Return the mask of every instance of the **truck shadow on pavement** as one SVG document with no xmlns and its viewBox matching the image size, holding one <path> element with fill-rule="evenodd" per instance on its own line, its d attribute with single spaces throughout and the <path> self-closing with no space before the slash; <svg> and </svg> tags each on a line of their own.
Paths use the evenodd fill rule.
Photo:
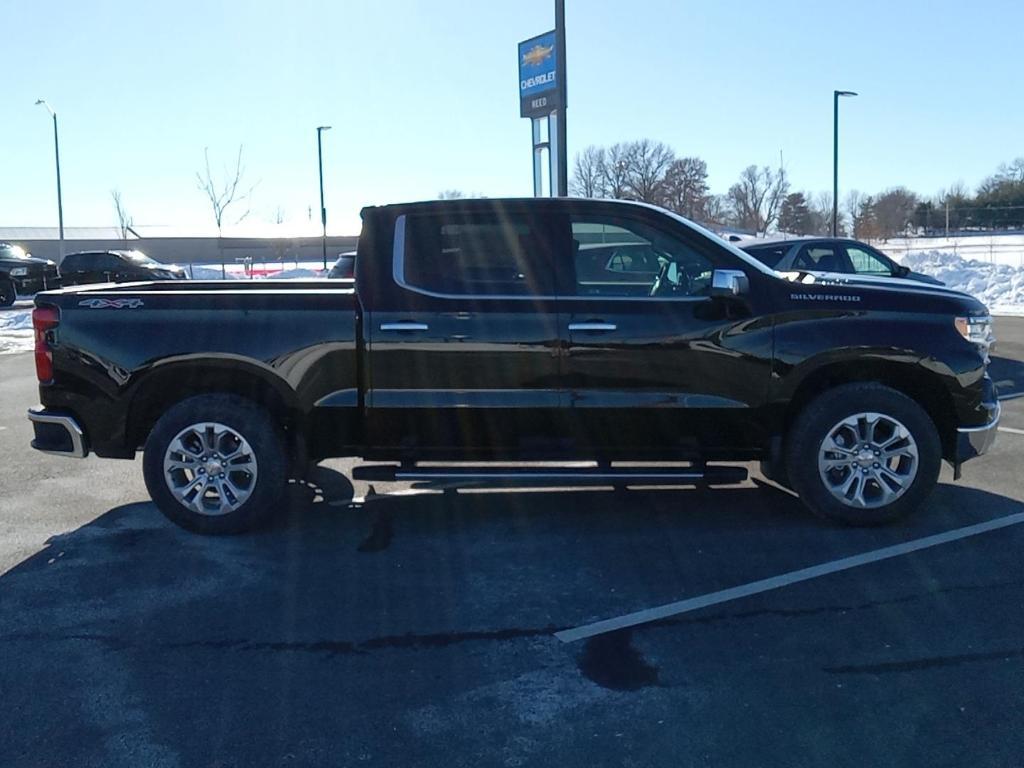
<svg viewBox="0 0 1024 768">
<path fill-rule="evenodd" d="M 0 765 L 21 764 L 28 753 L 39 764 L 171 764 L 159 756 L 178 756 L 182 765 L 253 765 L 295 754 L 301 764 L 356 764 L 361 754 L 388 755 L 392 765 L 428 746 L 442 765 L 455 737 L 466 751 L 485 749 L 515 723 L 545 723 L 576 706 L 598 706 L 607 688 L 620 696 L 647 686 L 667 690 L 676 685 L 639 654 L 626 633 L 578 646 L 563 646 L 552 635 L 558 629 L 706 592 L 1024 509 L 1020 502 L 967 487 L 941 485 L 922 513 L 901 525 L 876 529 L 840 529 L 811 517 L 791 495 L 771 486 L 661 491 L 518 492 L 389 496 L 360 505 L 351 502 L 351 487 L 341 475 L 321 468 L 308 486 L 295 488 L 283 522 L 255 534 L 220 538 L 195 536 L 173 526 L 149 503 L 121 505 L 71 533 L 53 537 L 45 548 L 0 577 L 0 689 L 17 714 L 0 727 Z M 49 738 L 53 723 L 62 723 L 59 738 Z"/>
<path fill-rule="evenodd" d="M 1024 362 L 1008 358 L 993 356 L 989 366 L 989 375 L 996 384 L 1001 399 L 1007 399 L 1024 395 Z"/>
</svg>

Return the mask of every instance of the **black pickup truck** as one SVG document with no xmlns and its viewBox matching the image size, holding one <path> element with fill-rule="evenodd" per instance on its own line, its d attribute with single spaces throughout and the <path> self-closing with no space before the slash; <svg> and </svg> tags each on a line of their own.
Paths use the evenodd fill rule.
<svg viewBox="0 0 1024 768">
<path fill-rule="evenodd" d="M 151 496 L 166 516 L 195 531 L 226 532 L 250 528 L 279 507 L 287 480 L 325 456 L 357 456 L 380 463 L 355 467 L 356 478 L 444 484 L 664 485 L 734 483 L 747 478 L 746 469 L 714 462 L 761 461 L 764 474 L 793 491 L 816 513 L 849 524 L 878 524 L 917 508 L 936 483 L 942 458 L 959 466 L 990 448 L 999 418 L 998 396 L 986 369 L 992 337 L 987 308 L 967 294 L 893 279 L 828 279 L 801 272 L 780 274 L 679 216 L 642 204 L 568 198 L 431 202 L 365 208 L 353 281 L 157 282 L 72 288 L 37 295 L 34 319 L 41 406 L 30 410 L 37 450 L 67 455 L 130 458 L 144 448 L 143 472 Z"/>
</svg>

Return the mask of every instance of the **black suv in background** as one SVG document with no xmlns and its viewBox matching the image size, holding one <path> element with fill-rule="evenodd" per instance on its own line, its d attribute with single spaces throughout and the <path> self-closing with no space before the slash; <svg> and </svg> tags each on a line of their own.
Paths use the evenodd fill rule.
<svg viewBox="0 0 1024 768">
<path fill-rule="evenodd" d="M 935 285 L 945 285 L 942 281 L 931 276 L 913 271 L 897 263 L 876 249 L 862 242 L 845 238 L 814 238 L 803 237 L 784 239 L 762 239 L 739 242 L 738 246 L 767 266 L 780 272 L 798 271 L 862 275 L 866 276 L 903 278 Z"/>
<path fill-rule="evenodd" d="M 138 250 L 117 250 L 115 251 L 91 251 L 72 253 L 65 257 L 60 269 L 61 278 L 65 286 L 97 283 L 187 279 L 185 269 L 172 265 L 161 264 Z"/>
<path fill-rule="evenodd" d="M 334 264 L 327 273 L 327 277 L 331 279 L 354 279 L 355 261 L 356 255 L 355 251 L 340 253 L 338 258 Z"/>
<path fill-rule="evenodd" d="M 7 243 L 0 243 L 0 306 L 10 306 L 14 304 L 18 294 L 33 294 L 39 291 L 61 287 L 56 264 L 51 261 L 33 257 L 18 246 Z"/>
</svg>

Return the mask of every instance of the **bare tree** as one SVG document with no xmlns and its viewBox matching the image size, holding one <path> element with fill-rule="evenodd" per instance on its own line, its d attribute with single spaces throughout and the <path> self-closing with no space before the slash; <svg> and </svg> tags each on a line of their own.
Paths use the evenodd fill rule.
<svg viewBox="0 0 1024 768">
<path fill-rule="evenodd" d="M 246 192 L 241 191 L 245 173 L 243 162 L 243 148 L 240 144 L 234 170 L 225 167 L 223 182 L 215 180 L 210 168 L 208 148 L 204 148 L 204 171 L 196 173 L 198 188 L 205 193 L 210 203 L 219 237 L 221 236 L 223 221 L 228 209 L 236 203 L 241 203 L 249 199 L 255 186 L 251 186 Z M 239 223 L 250 214 L 248 207 L 233 223 Z"/>
<path fill-rule="evenodd" d="M 812 205 L 812 209 L 815 215 L 816 225 L 816 230 L 813 234 L 824 235 L 830 235 L 832 230 L 833 206 L 833 197 L 831 191 L 820 191 L 813 198 Z M 840 216 L 839 227 L 841 230 L 843 223 L 841 213 Z"/>
<path fill-rule="evenodd" d="M 729 222 L 731 218 L 731 212 L 730 205 L 727 195 L 715 194 L 706 197 L 704 201 L 704 221 L 709 224 L 723 225 Z"/>
<path fill-rule="evenodd" d="M 460 190 L 456 189 L 447 189 L 439 192 L 437 196 L 437 200 L 450 200 L 463 199 L 467 196 Z"/>
<path fill-rule="evenodd" d="M 777 220 L 779 210 L 789 188 L 789 183 L 785 169 L 780 166 L 775 172 L 767 166 L 760 168 L 752 164 L 741 173 L 740 180 L 729 189 L 728 195 L 736 217 L 736 223 L 743 228 L 763 233 L 770 229 Z"/>
<path fill-rule="evenodd" d="M 631 145 L 623 143 L 616 143 L 607 150 L 604 166 L 602 185 L 607 197 L 615 199 L 630 199 L 628 180 L 629 175 L 628 168 L 628 157 Z"/>
<path fill-rule="evenodd" d="M 198 187 L 208 198 L 218 232 L 218 247 L 220 251 L 222 271 L 222 277 L 226 277 L 226 270 L 221 239 L 223 222 L 228 209 L 237 203 L 241 203 L 249 199 L 255 185 L 243 192 L 241 188 L 245 174 L 243 163 L 243 146 L 240 144 L 234 170 L 232 171 L 225 167 L 223 181 L 216 180 L 211 172 L 208 148 L 204 148 L 204 171 L 196 173 Z M 244 213 L 235 220 L 236 224 L 245 219 L 251 211 L 247 208 Z"/>
<path fill-rule="evenodd" d="M 665 176 L 668 169 L 675 160 L 675 154 L 670 147 L 661 142 L 654 142 L 648 139 L 630 143 L 625 154 L 626 183 L 627 193 L 631 199 L 654 204 L 661 204 L 664 191 Z"/>
<path fill-rule="evenodd" d="M 883 238 L 888 238 L 903 233 L 912 225 L 915 211 L 920 200 L 916 194 L 903 187 L 895 187 L 879 194 L 874 203 L 873 213 L 879 236 Z"/>
<path fill-rule="evenodd" d="M 709 189 L 707 181 L 708 176 L 706 162 L 696 157 L 687 157 L 674 160 L 665 172 L 661 204 L 692 220 L 703 220 L 707 215 L 707 205 Z"/>
<path fill-rule="evenodd" d="M 862 218 L 865 211 L 865 201 L 869 198 L 858 190 L 854 189 L 848 192 L 846 198 L 844 207 L 851 224 L 850 229 L 850 233 L 856 236 L 858 228 L 858 223 Z M 845 231 L 845 225 L 842 212 L 840 214 L 839 231 Z"/>
<path fill-rule="evenodd" d="M 604 184 L 607 176 L 605 150 L 601 147 L 590 145 L 581 152 L 576 154 L 574 162 L 574 172 L 569 191 L 575 196 L 589 198 L 597 198 L 606 197 Z"/>
<path fill-rule="evenodd" d="M 128 236 L 134 223 L 133 219 L 126 209 L 123 199 L 119 190 L 115 189 L 111 191 L 111 196 L 114 204 L 118 227 L 122 240 L 127 247 Z"/>
</svg>

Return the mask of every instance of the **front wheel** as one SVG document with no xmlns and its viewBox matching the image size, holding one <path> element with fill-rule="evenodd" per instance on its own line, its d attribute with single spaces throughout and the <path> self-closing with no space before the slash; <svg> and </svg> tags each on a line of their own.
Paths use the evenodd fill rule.
<svg viewBox="0 0 1024 768">
<path fill-rule="evenodd" d="M 287 462 L 283 442 L 265 410 L 242 398 L 220 394 L 194 396 L 175 405 L 159 419 L 146 442 L 143 461 L 144 478 L 151 497 L 159 508 L 170 520 L 189 530 L 208 534 L 235 533 L 254 528 L 267 519 L 282 503 L 287 480 Z"/>
<path fill-rule="evenodd" d="M 920 506 L 937 482 L 941 461 L 941 444 L 935 425 L 929 416 L 916 402 L 896 390 L 875 383 L 859 383 L 845 385 L 826 391 L 810 403 L 798 417 L 787 439 L 787 473 L 792 486 L 806 506 L 820 516 L 850 525 L 877 525 L 893 521 L 911 513 Z"/>
</svg>

